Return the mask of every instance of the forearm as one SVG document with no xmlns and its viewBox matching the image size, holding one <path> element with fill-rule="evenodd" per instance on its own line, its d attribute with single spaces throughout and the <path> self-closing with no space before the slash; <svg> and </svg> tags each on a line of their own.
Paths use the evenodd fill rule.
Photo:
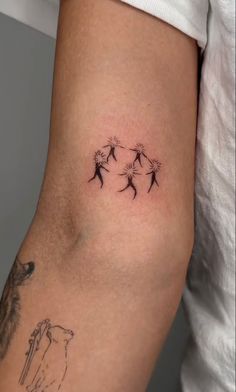
<svg viewBox="0 0 236 392">
<path fill-rule="evenodd" d="M 1 365 L 1 390 L 17 391 L 29 347 L 28 340 L 39 322 L 49 318 L 52 326 L 56 325 L 73 331 L 74 335 L 68 346 L 67 374 L 63 384 L 64 391 L 92 390 L 143 391 L 147 383 L 155 361 L 175 313 L 181 293 L 185 271 L 186 260 L 179 260 L 181 264 L 177 267 L 176 255 L 164 250 L 162 246 L 155 245 L 155 250 L 152 241 L 144 253 L 137 245 L 133 246 L 117 238 L 119 246 L 115 247 L 113 241 L 111 246 L 92 240 L 80 245 L 77 250 L 56 255 L 50 254 L 50 264 L 44 263 L 43 255 L 48 249 L 41 243 L 42 251 L 37 250 L 37 258 L 35 258 L 35 269 L 27 283 L 19 287 L 21 308 L 19 322 L 16 332 L 11 336 L 8 351 Z M 27 252 L 23 249 L 20 258 L 26 262 L 39 246 L 40 240 Z M 30 371 L 24 382 L 24 386 L 30 385 L 35 375 L 35 365 L 30 367 Z M 63 357 L 55 353 L 54 361 L 58 361 L 58 366 L 63 366 Z M 166 268 L 170 257 L 175 261 L 169 263 L 169 268 Z"/>
</svg>

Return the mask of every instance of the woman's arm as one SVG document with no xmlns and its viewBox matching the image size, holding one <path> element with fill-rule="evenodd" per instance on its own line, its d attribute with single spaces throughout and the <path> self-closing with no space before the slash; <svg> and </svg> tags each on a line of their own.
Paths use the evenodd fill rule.
<svg viewBox="0 0 236 392">
<path fill-rule="evenodd" d="M 180 32 L 160 21 L 117 1 L 107 0 L 61 0 L 61 6 L 57 46 L 48 161 L 43 185 L 35 217 L 15 262 L 1 301 L 0 322 L 0 389 L 7 392 L 24 391 L 55 391 L 59 389 L 69 392 L 105 391 L 136 392 L 145 390 L 153 367 L 167 334 L 180 300 L 193 241 L 193 207 L 194 153 L 197 99 L 197 50 L 195 42 Z"/>
</svg>

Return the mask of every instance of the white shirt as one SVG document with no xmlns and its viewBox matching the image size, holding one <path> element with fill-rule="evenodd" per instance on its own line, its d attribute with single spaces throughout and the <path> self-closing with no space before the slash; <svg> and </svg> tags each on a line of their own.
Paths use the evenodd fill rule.
<svg viewBox="0 0 236 392">
<path fill-rule="evenodd" d="M 197 134 L 196 181 L 196 230 L 195 245 L 189 271 L 187 285 L 184 295 L 186 309 L 191 328 L 191 339 L 183 365 L 181 378 L 184 392 L 235 392 L 235 373 L 234 369 L 235 355 L 235 285 L 234 240 L 235 211 L 234 200 L 234 173 L 235 149 L 234 126 L 234 61 L 235 9 L 234 0 L 121 0 L 171 24 L 196 40 L 202 49 L 203 57 L 199 102 L 199 113 Z M 0 0 L 0 10 L 46 33 L 55 37 L 58 11 L 58 0 Z"/>
</svg>

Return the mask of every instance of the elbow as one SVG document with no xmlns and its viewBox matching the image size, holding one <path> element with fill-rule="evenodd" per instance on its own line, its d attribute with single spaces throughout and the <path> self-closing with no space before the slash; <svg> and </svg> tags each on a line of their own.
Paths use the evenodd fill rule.
<svg viewBox="0 0 236 392">
<path fill-rule="evenodd" d="M 184 284 L 188 265 L 191 255 L 193 244 L 193 224 L 187 225 L 166 223 L 151 224 L 143 222 L 134 227 L 118 225 L 114 225 L 112 228 L 108 225 L 99 230 L 89 234 L 81 231 L 75 244 L 70 252 L 69 262 L 67 262 L 67 271 L 72 271 L 74 276 L 78 275 L 83 280 L 88 283 L 93 282 L 99 285 L 130 287 L 136 287 L 142 285 L 142 287 L 149 287 L 153 285 L 153 288 L 178 287 L 182 288 Z"/>
</svg>

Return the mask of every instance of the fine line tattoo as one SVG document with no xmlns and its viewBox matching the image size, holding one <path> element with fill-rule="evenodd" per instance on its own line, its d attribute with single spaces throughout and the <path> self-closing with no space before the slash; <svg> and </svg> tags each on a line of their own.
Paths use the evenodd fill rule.
<svg viewBox="0 0 236 392">
<path fill-rule="evenodd" d="M 107 163 L 109 162 L 109 158 L 112 157 L 113 157 L 114 160 L 117 161 L 116 154 L 115 156 L 115 151 L 117 148 L 121 148 L 124 149 L 124 148 L 121 144 L 119 139 L 115 136 L 114 137 L 110 137 L 109 136 L 107 145 L 103 146 L 103 148 L 109 148 L 109 152 L 107 156 Z"/>
<path fill-rule="evenodd" d="M 26 353 L 26 360 L 19 380 L 19 384 L 25 387 L 26 392 L 40 392 L 44 391 L 53 392 L 60 390 L 66 375 L 68 366 L 68 346 L 74 335 L 73 331 L 69 329 L 66 329 L 59 325 L 52 325 L 49 319 L 47 319 L 37 324 L 29 339 L 29 347 Z"/>
<path fill-rule="evenodd" d="M 103 165 L 107 164 L 107 160 L 106 156 L 102 151 L 98 150 L 99 151 L 96 151 L 94 156 L 95 170 L 94 174 L 92 178 L 90 178 L 88 182 L 90 182 L 94 180 L 97 176 L 99 179 L 101 184 L 101 188 L 102 188 L 104 183 L 102 173 L 101 171 L 102 169 L 106 171 L 107 172 L 109 172 L 109 170 Z"/>
<path fill-rule="evenodd" d="M 130 150 L 135 152 L 136 154 L 135 158 L 133 162 L 134 164 L 137 160 L 142 168 L 142 163 L 141 158 L 143 157 L 147 159 L 148 159 L 147 155 L 145 153 L 145 149 L 143 144 L 139 143 L 137 143 L 135 147 L 130 149 Z"/>
<path fill-rule="evenodd" d="M 133 180 L 134 179 L 136 175 L 140 175 L 140 174 L 136 168 L 134 163 L 129 163 L 131 164 L 127 164 L 123 170 L 123 173 L 120 174 L 120 176 L 125 176 L 127 179 L 127 184 L 123 189 L 119 190 L 119 192 L 123 192 L 124 191 L 130 187 L 134 190 L 134 194 L 133 199 L 135 199 L 137 192 L 136 186 L 134 185 Z"/>
<path fill-rule="evenodd" d="M 155 183 L 159 188 L 159 184 L 157 180 L 157 175 L 159 172 L 161 168 L 161 163 L 157 160 L 154 159 L 150 161 L 150 166 L 149 170 L 151 170 L 145 175 L 151 175 L 151 181 L 150 186 L 148 190 L 148 194 L 150 192 L 154 184 Z"/>
<path fill-rule="evenodd" d="M 19 323 L 20 316 L 21 304 L 20 292 L 19 288 L 24 285 L 26 281 L 30 278 L 35 268 L 35 264 L 31 261 L 24 264 L 16 257 L 15 261 L 6 283 L 2 296 L 0 303 L 0 361 L 4 358 L 6 354 L 11 341 Z"/>
<path fill-rule="evenodd" d="M 132 148 L 123 145 L 119 139 L 115 136 L 113 136 L 108 138 L 107 144 L 103 145 L 103 147 L 95 152 L 94 159 L 95 168 L 94 171 L 94 175 L 87 181 L 90 182 L 98 178 L 100 182 L 100 187 L 102 188 L 104 184 L 104 178 L 102 170 L 105 171 L 110 175 L 113 173 L 105 165 L 110 165 L 111 161 L 115 164 L 119 161 L 117 151 L 119 148 L 125 150 L 125 154 L 129 154 L 129 151 L 135 153 L 134 157 L 128 159 L 133 161 L 130 163 L 126 163 L 122 173 L 116 173 L 120 176 L 125 176 L 127 180 L 126 186 L 117 191 L 119 192 L 123 192 L 129 188 L 133 190 L 133 200 L 135 199 L 138 193 L 138 182 L 134 181 L 135 177 L 138 175 L 140 176 L 144 174 L 150 177 L 150 182 L 147 186 L 147 193 L 150 193 L 154 185 L 159 188 L 158 176 L 162 166 L 161 162 L 157 159 L 150 159 L 145 151 L 145 147 L 142 143 L 138 143 Z M 138 165 L 141 172 L 138 171 L 137 166 Z"/>
</svg>

